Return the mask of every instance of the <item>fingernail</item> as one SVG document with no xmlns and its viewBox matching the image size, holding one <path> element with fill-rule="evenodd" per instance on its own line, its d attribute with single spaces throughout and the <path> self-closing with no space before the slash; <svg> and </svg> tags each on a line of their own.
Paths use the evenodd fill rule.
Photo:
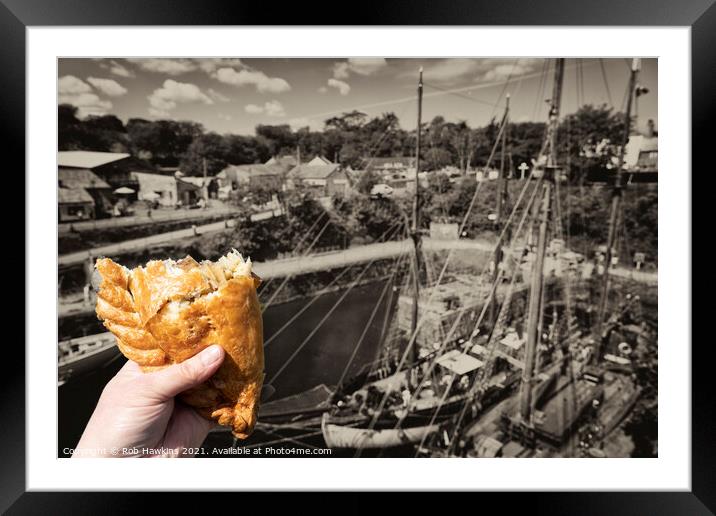
<svg viewBox="0 0 716 516">
<path fill-rule="evenodd" d="M 223 351 L 221 347 L 217 345 L 212 345 L 204 350 L 201 354 L 201 361 L 205 366 L 209 366 L 213 364 L 221 358 L 223 354 Z"/>
</svg>

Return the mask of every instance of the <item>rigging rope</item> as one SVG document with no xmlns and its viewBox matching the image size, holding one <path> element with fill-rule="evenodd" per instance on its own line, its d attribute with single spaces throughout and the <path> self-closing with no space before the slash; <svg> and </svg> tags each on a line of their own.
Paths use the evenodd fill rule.
<svg viewBox="0 0 716 516">
<path fill-rule="evenodd" d="M 317 332 L 352 290 L 360 281 L 367 270 L 378 258 L 373 258 L 364 268 L 359 275 L 343 293 L 330 309 L 290 356 L 273 376 L 269 379 L 268 384 L 272 384 L 277 377 L 279 376 Z"/>
<path fill-rule="evenodd" d="M 336 391 L 338 391 L 341 387 L 349 369 L 352 364 L 363 341 L 366 336 L 371 325 L 375 317 L 383 299 L 389 288 L 392 284 L 394 278 L 407 255 L 408 254 L 398 256 L 393 270 L 381 293 L 381 294 L 373 309 L 369 318 L 365 325 L 357 343 L 354 347 L 353 351 L 337 383 Z"/>
<path fill-rule="evenodd" d="M 509 216 L 504 225 L 501 233 L 495 245 L 495 247 L 501 244 L 507 232 L 507 230 L 530 183 L 529 178 L 527 179 Z M 400 371 L 405 363 L 410 349 L 411 342 L 414 344 L 418 332 L 426 318 L 424 314 L 419 320 L 416 329 L 411 338 L 397 366 L 397 370 Z M 392 391 L 393 386 L 389 385 L 384 394 L 372 420 L 368 428 L 373 429 L 378 419 L 384 408 L 388 398 Z M 446 270 L 453 251 L 451 250 L 442 269 L 436 285 L 439 285 Z M 437 289 L 432 290 L 428 303 L 431 303 Z M 470 208 L 464 217 L 463 225 L 468 216 L 473 204 L 471 203 Z M 356 450 L 356 457 L 360 455 L 361 447 Z M 483 308 L 483 318 L 488 304 Z M 487 264 L 482 273 L 483 276 L 487 270 Z M 536 192 L 541 180 L 535 188 Z M 524 222 L 524 215 L 520 224 Z M 461 314 L 465 311 L 462 309 Z M 525 210 L 526 214 L 529 210 Z M 497 140 L 499 143 L 499 136 Z M 534 192 L 532 198 L 534 199 Z"/>
<path fill-rule="evenodd" d="M 280 328 L 269 337 L 264 343 L 264 347 L 268 346 L 275 338 L 279 335 L 302 314 L 320 298 L 320 294 L 312 298 L 308 303 L 304 304 L 300 310 L 296 313 Z M 355 264 L 344 268 L 324 289 L 328 289 L 339 281 L 351 269 L 357 265 Z M 379 241 L 389 233 L 394 230 L 399 228 L 402 222 L 396 222 L 385 231 L 378 240 Z M 375 259 L 364 266 L 364 270 L 375 261 Z"/>
</svg>

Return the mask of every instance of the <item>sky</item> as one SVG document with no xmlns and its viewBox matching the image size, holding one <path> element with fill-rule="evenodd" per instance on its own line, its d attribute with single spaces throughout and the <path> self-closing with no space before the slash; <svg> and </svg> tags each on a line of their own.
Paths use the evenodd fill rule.
<svg viewBox="0 0 716 516">
<path fill-rule="evenodd" d="M 356 109 L 372 117 L 385 112 L 395 112 L 403 129 L 412 129 L 417 123 L 417 88 L 419 68 L 423 67 L 424 96 L 422 121 L 426 122 L 439 115 L 452 122 L 464 120 L 474 127 L 480 127 L 502 114 L 507 93 L 510 97 L 510 119 L 515 122 L 545 121 L 552 87 L 554 60 L 538 58 L 371 58 L 168 58 L 58 59 L 58 102 L 77 105 L 81 117 L 93 114 L 114 114 L 125 122 L 130 118 L 190 120 L 201 123 L 209 131 L 250 135 L 258 124 L 289 124 L 295 129 L 306 126 L 319 131 L 327 118 Z M 562 114 L 572 113 L 582 104 L 607 104 L 617 110 L 624 109 L 631 60 L 620 58 L 568 58 L 565 63 Z M 642 59 L 639 84 L 649 89 L 649 93 L 639 97 L 636 105 L 637 127 L 642 130 L 650 118 L 658 125 L 657 59 Z"/>
</svg>

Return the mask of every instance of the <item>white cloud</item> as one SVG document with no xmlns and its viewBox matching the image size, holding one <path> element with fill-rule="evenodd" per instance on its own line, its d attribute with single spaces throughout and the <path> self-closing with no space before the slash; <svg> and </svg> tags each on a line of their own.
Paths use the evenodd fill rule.
<svg viewBox="0 0 716 516">
<path fill-rule="evenodd" d="M 534 71 L 541 60 L 529 58 L 518 59 L 502 58 L 483 58 L 479 59 L 459 58 L 448 58 L 439 60 L 426 66 L 424 72 L 425 81 L 447 84 L 456 84 L 462 80 L 485 81 L 496 81 L 503 80 L 511 76 L 517 77 Z M 403 75 L 415 75 L 414 70 Z"/>
<path fill-rule="evenodd" d="M 61 77 L 58 81 L 58 104 L 70 104 L 78 108 L 78 116 L 83 118 L 89 115 L 102 115 L 107 113 L 112 107 L 112 102 L 107 100 L 100 99 L 99 96 L 92 92 L 91 86 L 87 83 L 76 77 L 71 75 Z"/>
<path fill-rule="evenodd" d="M 88 93 L 92 91 L 92 89 L 90 85 L 78 78 L 72 75 L 68 75 L 61 77 L 58 81 L 58 90 L 60 95 L 75 95 L 83 93 Z"/>
<path fill-rule="evenodd" d="M 328 90 L 327 87 L 323 86 L 321 86 L 318 90 L 319 93 L 323 94 L 327 93 Z"/>
<path fill-rule="evenodd" d="M 232 116 L 224 113 L 219 113 L 217 118 L 228 121 L 232 120 Z"/>
<path fill-rule="evenodd" d="M 345 96 L 349 93 L 351 88 L 349 84 L 343 81 L 332 78 L 327 81 L 328 86 L 338 89 L 341 95 Z"/>
<path fill-rule="evenodd" d="M 111 73 L 118 76 L 128 78 L 134 77 L 135 75 L 132 71 L 120 63 L 114 60 L 110 60 L 102 59 L 100 62 L 100 67 L 107 70 Z"/>
<path fill-rule="evenodd" d="M 387 66 L 387 61 L 383 58 L 349 58 L 348 60 L 335 63 L 333 69 L 333 74 L 335 79 L 346 79 L 350 76 L 350 72 L 365 76 L 374 74 Z"/>
<path fill-rule="evenodd" d="M 238 67 L 242 65 L 241 59 L 236 58 L 212 58 L 208 59 L 200 59 L 196 60 L 200 69 L 210 74 L 216 72 L 216 70 L 220 68 L 231 67 Z"/>
<path fill-rule="evenodd" d="M 126 94 L 128 90 L 115 81 L 111 79 L 88 77 L 87 81 L 98 90 L 106 95 L 111 96 L 120 96 Z"/>
<path fill-rule="evenodd" d="M 213 104 L 214 102 L 211 98 L 201 91 L 199 87 L 191 83 L 182 83 L 167 78 L 164 82 L 162 87 L 155 90 L 148 98 L 151 106 L 150 111 L 154 116 L 167 116 L 169 111 L 173 109 L 179 104 L 200 102 L 206 104 Z"/>
<path fill-rule="evenodd" d="M 153 108 L 154 107 L 150 107 L 148 110 L 149 114 L 158 118 L 172 118 L 172 116 L 170 112 L 165 110 Z"/>
<path fill-rule="evenodd" d="M 252 114 L 258 114 L 263 113 L 264 109 L 262 106 L 260 106 L 253 104 L 247 104 L 244 109 L 247 113 Z"/>
<path fill-rule="evenodd" d="M 265 103 L 265 111 L 268 116 L 276 117 L 280 117 L 285 116 L 284 106 L 278 101 L 274 100 Z"/>
<path fill-rule="evenodd" d="M 80 93 L 78 94 L 60 94 L 58 100 L 60 104 L 70 104 L 78 108 L 78 117 L 83 118 L 89 115 L 105 115 L 112 106 L 112 102 L 107 100 L 103 100 L 93 93 Z"/>
<path fill-rule="evenodd" d="M 160 58 L 131 58 L 126 60 L 138 65 L 141 68 L 147 71 L 172 75 L 179 75 L 197 70 L 197 64 L 194 60 L 186 59 Z"/>
<path fill-rule="evenodd" d="M 231 99 L 230 98 L 211 88 L 207 89 L 207 94 L 214 100 L 220 102 L 227 102 Z"/>
<path fill-rule="evenodd" d="M 285 116 L 285 111 L 283 106 L 280 102 L 276 100 L 272 100 L 267 102 L 262 106 L 254 104 L 250 104 L 246 105 L 244 109 L 247 113 L 252 114 L 265 114 L 271 117 L 281 117 Z"/>
<path fill-rule="evenodd" d="M 242 69 L 237 71 L 233 68 L 227 67 L 218 69 L 213 76 L 221 82 L 239 87 L 247 85 L 254 85 L 259 92 L 282 93 L 291 89 L 290 84 L 284 79 L 277 77 L 268 77 L 265 73 L 256 70 Z"/>
<path fill-rule="evenodd" d="M 351 71 L 363 75 L 370 75 L 378 71 L 387 66 L 387 61 L 383 58 L 349 58 L 348 63 Z"/>
<path fill-rule="evenodd" d="M 496 81 L 506 79 L 509 77 L 517 77 L 532 72 L 535 68 L 537 59 L 520 59 L 515 62 L 508 64 L 497 64 L 491 69 L 485 72 L 483 79 L 490 81 Z"/>
</svg>

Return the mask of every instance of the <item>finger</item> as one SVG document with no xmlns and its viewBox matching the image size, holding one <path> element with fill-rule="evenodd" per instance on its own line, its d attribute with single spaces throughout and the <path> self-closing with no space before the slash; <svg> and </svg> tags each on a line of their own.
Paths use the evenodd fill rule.
<svg viewBox="0 0 716 516">
<path fill-rule="evenodd" d="M 166 400 L 172 398 L 178 394 L 202 383 L 214 374 L 221 364 L 225 354 L 223 349 L 217 345 L 212 345 L 193 357 L 179 364 L 173 365 L 163 370 L 145 375 L 146 380 L 149 385 L 148 390 L 160 398 Z"/>
</svg>

